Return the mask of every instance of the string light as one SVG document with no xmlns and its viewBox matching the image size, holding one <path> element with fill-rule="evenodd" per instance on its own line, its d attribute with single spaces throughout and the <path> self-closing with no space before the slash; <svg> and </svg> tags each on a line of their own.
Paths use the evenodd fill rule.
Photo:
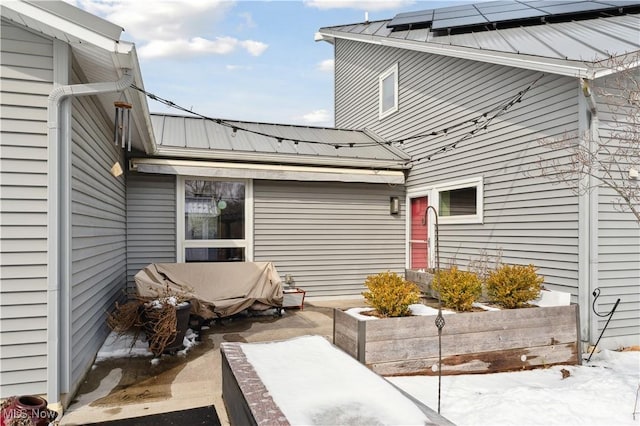
<svg viewBox="0 0 640 426">
<path fill-rule="evenodd" d="M 515 96 L 499 105 L 499 106 L 488 112 L 483 113 L 478 119 L 467 122 L 465 123 L 475 123 L 477 128 L 467 133 L 457 140 L 431 153 L 419 157 L 413 158 L 405 162 L 405 165 L 414 164 L 424 161 L 431 161 L 434 155 L 455 149 L 462 142 L 480 132 L 486 134 L 490 123 L 496 118 L 506 113 L 511 107 L 517 103 L 520 103 L 525 94 L 534 87 L 537 82 L 545 76 L 542 74 L 530 83 L 528 87 L 518 92 Z M 484 124 L 480 125 L 481 119 L 485 119 Z M 458 125 L 449 127 L 449 129 L 456 127 L 460 127 Z M 490 116 L 491 112 L 494 114 Z"/>
<path fill-rule="evenodd" d="M 454 149 L 463 141 L 480 132 L 486 133 L 488 127 L 491 121 L 503 114 L 514 105 L 521 102 L 524 96 L 545 74 L 541 74 L 526 88 L 520 91 L 513 97 L 489 111 L 485 112 L 478 116 L 440 130 L 430 130 L 400 139 L 362 143 L 334 143 L 315 140 L 295 139 L 289 139 L 295 145 L 303 143 L 332 146 L 337 150 L 341 148 L 361 148 L 365 147 L 402 145 L 406 142 L 431 136 L 449 135 L 458 129 L 474 125 L 473 129 L 454 142 L 445 146 L 430 154 L 405 161 L 405 165 L 412 164 L 423 161 L 431 161 L 434 155 Z M 219 118 L 212 118 L 181 106 L 169 100 L 160 97 L 132 84 L 131 88 L 141 92 L 151 99 L 175 109 L 183 111 L 201 118 L 232 129 L 231 137 L 235 137 L 238 131 L 246 132 L 275 139 L 280 145 L 284 139 L 280 136 L 241 127 Z"/>
</svg>

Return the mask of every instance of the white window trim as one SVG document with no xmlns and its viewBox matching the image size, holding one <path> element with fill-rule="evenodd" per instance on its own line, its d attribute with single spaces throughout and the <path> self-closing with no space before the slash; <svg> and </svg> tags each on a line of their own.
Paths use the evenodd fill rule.
<svg viewBox="0 0 640 426">
<path fill-rule="evenodd" d="M 379 110 L 379 118 L 380 120 L 398 111 L 399 107 L 399 67 L 397 62 L 380 75 L 378 80 Z M 394 106 L 387 111 L 383 111 L 383 81 L 391 75 L 395 76 L 394 77 Z"/>
<path fill-rule="evenodd" d="M 482 176 L 456 181 L 440 185 L 434 186 L 433 191 L 433 205 L 438 212 L 438 218 L 439 224 L 483 224 L 483 179 Z M 476 207 L 477 213 L 473 215 L 445 216 L 441 216 L 439 213 L 439 204 L 440 192 L 451 190 L 460 189 L 470 187 L 476 187 Z"/>
<path fill-rule="evenodd" d="M 177 199 L 176 206 L 176 260 L 179 264 L 185 261 L 185 249 L 194 247 L 231 248 L 245 248 L 245 261 L 253 261 L 254 252 L 253 241 L 254 202 L 253 195 L 253 180 L 247 179 L 233 179 L 225 178 L 219 179 L 197 176 L 191 176 L 179 175 L 176 180 L 177 189 L 176 194 Z M 186 240 L 184 235 L 185 181 L 189 179 L 218 181 L 232 181 L 245 183 L 245 239 L 196 240 Z"/>
<path fill-rule="evenodd" d="M 426 196 L 430 205 L 439 211 L 439 192 L 441 191 L 476 186 L 477 190 L 477 208 L 478 214 L 474 215 L 456 216 L 444 217 L 438 216 L 438 221 L 439 225 L 446 224 L 468 224 L 483 223 L 483 176 L 450 182 L 443 184 L 432 186 L 424 186 L 412 188 L 407 190 L 405 204 L 410 209 L 412 199 Z M 409 213 L 405 215 L 405 267 L 410 268 L 410 246 L 411 224 L 411 214 L 409 209 Z M 435 238 L 431 238 L 435 233 L 435 220 L 430 220 L 428 228 L 429 250 L 429 265 L 435 266 Z"/>
</svg>

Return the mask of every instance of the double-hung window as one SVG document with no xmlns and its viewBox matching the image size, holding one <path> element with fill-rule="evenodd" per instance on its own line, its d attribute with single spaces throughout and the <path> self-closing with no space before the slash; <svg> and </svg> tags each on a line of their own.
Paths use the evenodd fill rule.
<svg viewBox="0 0 640 426">
<path fill-rule="evenodd" d="M 250 247 L 250 210 L 247 206 L 247 200 L 251 200 L 251 182 L 244 180 L 218 180 L 203 178 L 179 177 L 178 182 L 178 260 L 185 262 L 222 262 L 251 260 Z"/>
<path fill-rule="evenodd" d="M 379 119 L 382 119 L 398 110 L 398 64 L 395 64 L 388 69 L 379 76 Z"/>
</svg>

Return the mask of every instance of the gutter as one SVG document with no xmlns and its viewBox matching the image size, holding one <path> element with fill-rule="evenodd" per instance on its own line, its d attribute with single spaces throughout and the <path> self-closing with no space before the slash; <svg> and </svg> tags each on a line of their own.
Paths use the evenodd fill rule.
<svg viewBox="0 0 640 426">
<path fill-rule="evenodd" d="M 157 156 L 176 157 L 188 159 L 205 159 L 223 161 L 255 162 L 258 155 L 260 162 L 277 164 L 306 165 L 312 165 L 336 167 L 355 167 L 375 169 L 385 169 L 402 170 L 408 168 L 405 159 L 401 158 L 389 159 L 384 159 L 341 157 L 333 157 L 318 155 L 302 155 L 292 154 L 270 153 L 251 151 L 246 151 L 211 149 L 188 148 L 169 146 L 161 146 L 153 153 Z M 396 156 L 400 155 L 392 152 Z"/>
<path fill-rule="evenodd" d="M 71 246 L 71 97 L 86 96 L 125 91 L 133 82 L 133 73 L 128 69 L 123 69 L 123 75 L 118 81 L 59 86 L 53 89 L 48 98 L 48 221 L 48 232 L 47 341 L 47 399 L 56 410 L 61 412 L 60 389 L 69 387 L 70 363 L 68 358 L 70 351 L 70 328 Z M 63 344 L 68 348 L 65 352 Z"/>
</svg>

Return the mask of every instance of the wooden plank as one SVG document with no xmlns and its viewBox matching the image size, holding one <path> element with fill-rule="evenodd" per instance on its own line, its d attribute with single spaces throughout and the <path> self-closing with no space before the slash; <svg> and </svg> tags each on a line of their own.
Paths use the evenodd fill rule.
<svg viewBox="0 0 640 426">
<path fill-rule="evenodd" d="M 482 372 L 488 359 L 496 366 L 498 362 L 492 358 L 492 353 L 517 353 L 526 355 L 531 348 L 546 348 L 547 353 L 556 356 L 562 347 L 572 347 L 573 359 L 568 359 L 563 355 L 561 361 L 575 364 L 580 362 L 578 350 L 579 334 L 577 327 L 577 305 L 555 307 L 534 308 L 454 314 L 445 316 L 446 323 L 442 336 L 442 356 L 448 360 L 463 359 L 466 370 Z M 336 309 L 336 327 L 339 331 L 335 343 L 340 347 L 348 345 L 343 336 L 349 334 L 353 335 L 360 325 L 365 328 L 359 332 L 367 334 L 355 343 L 349 342 L 349 351 L 353 354 L 355 345 L 356 358 L 367 365 L 397 365 L 422 371 L 427 368 L 424 360 L 436 358 L 439 352 L 437 329 L 434 324 L 435 316 L 389 318 L 378 320 L 362 321 Z M 363 352 L 358 350 L 360 340 L 366 341 Z M 353 328 L 350 332 L 343 330 L 349 326 Z M 358 353 L 365 354 L 362 358 Z"/>
<path fill-rule="evenodd" d="M 576 341 L 577 337 L 574 320 L 573 327 L 563 327 L 557 328 L 552 326 L 530 329 L 515 329 L 480 331 L 442 336 L 442 350 L 443 356 L 498 350 L 504 350 L 537 346 L 563 344 Z M 437 336 L 422 338 L 367 342 L 366 347 L 366 363 L 379 362 L 385 360 L 415 359 L 437 355 L 438 347 L 438 340 Z"/>
<path fill-rule="evenodd" d="M 564 344 L 566 345 L 532 347 L 528 348 L 466 354 L 443 357 L 442 370 L 442 375 L 451 375 L 481 373 L 489 373 L 522 370 L 527 370 L 555 365 L 575 365 L 580 355 L 577 349 L 577 344 Z M 372 363 L 367 365 L 376 373 L 387 376 L 402 375 L 437 375 L 438 356 L 413 360 L 405 360 L 390 362 Z"/>
<path fill-rule="evenodd" d="M 443 335 L 463 333 L 472 333 L 478 331 L 500 331 L 510 329 L 532 329 L 554 325 L 563 326 L 571 326 L 575 324 L 575 317 L 576 305 L 541 308 L 537 307 L 508 310 L 458 313 L 444 315 L 445 323 L 443 330 Z M 437 336 L 438 331 L 435 325 L 435 315 L 431 316 L 418 316 L 391 318 L 387 318 L 383 320 L 372 320 L 367 329 L 367 342 L 384 341 L 392 339 L 405 339 Z"/>
<path fill-rule="evenodd" d="M 334 326 L 333 343 L 355 358 L 358 356 L 358 330 L 357 319 L 339 309 L 334 309 L 334 318 L 333 316 Z"/>
</svg>

